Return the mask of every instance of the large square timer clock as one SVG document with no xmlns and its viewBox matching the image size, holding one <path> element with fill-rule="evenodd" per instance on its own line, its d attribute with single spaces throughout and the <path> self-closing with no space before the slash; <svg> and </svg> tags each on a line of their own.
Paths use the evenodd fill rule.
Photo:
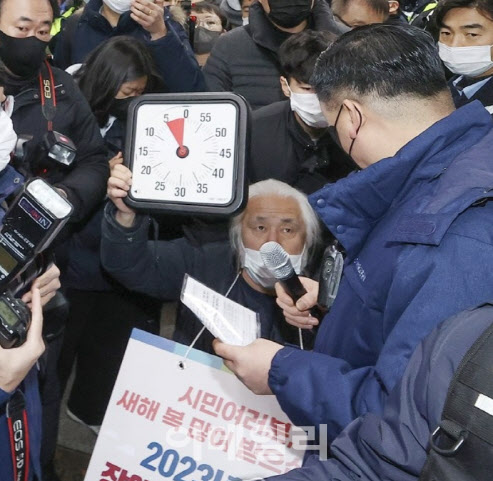
<svg viewBox="0 0 493 481">
<path fill-rule="evenodd" d="M 125 163 L 132 172 L 132 185 L 125 202 L 137 211 L 195 214 L 233 215 L 244 207 L 247 198 L 245 172 L 248 150 L 249 106 L 243 98 L 231 93 L 152 94 L 139 97 L 130 105 L 127 129 Z"/>
</svg>

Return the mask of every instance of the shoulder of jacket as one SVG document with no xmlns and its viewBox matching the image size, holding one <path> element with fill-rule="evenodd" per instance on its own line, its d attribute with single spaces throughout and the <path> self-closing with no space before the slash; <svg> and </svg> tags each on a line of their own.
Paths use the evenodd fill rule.
<svg viewBox="0 0 493 481">
<path fill-rule="evenodd" d="M 475 240 L 484 244 L 493 246 L 493 225 L 489 220 L 493 215 L 493 198 L 486 198 L 479 200 L 468 207 L 455 218 L 451 224 L 445 235 L 451 235 L 462 236 L 469 240 Z"/>
<path fill-rule="evenodd" d="M 483 254 L 490 253 L 488 247 L 493 247 L 493 224 L 487 221 L 493 216 L 493 203 L 491 198 L 478 199 L 480 200 L 468 202 L 459 209 L 457 207 L 449 212 L 428 215 L 422 213 L 414 214 L 406 214 L 397 220 L 388 239 L 389 242 L 420 244 L 435 246 L 439 246 L 447 239 L 460 244 L 464 247 L 475 242 L 483 244 L 485 248 Z"/>
<path fill-rule="evenodd" d="M 55 81 L 61 81 L 68 84 L 72 84 L 75 83 L 75 82 L 72 76 L 64 70 L 54 66 L 51 66 L 51 67 Z"/>
<path fill-rule="evenodd" d="M 66 91 L 66 95 L 70 97 L 72 101 L 76 98 L 83 98 L 83 96 L 77 85 L 77 84 L 72 75 L 61 69 L 52 66 L 56 88 L 60 86 Z"/>
<path fill-rule="evenodd" d="M 217 41 L 215 45 L 219 44 L 239 46 L 238 44 L 242 41 L 241 46 L 244 46 L 245 42 L 249 42 L 253 44 L 254 42 L 250 35 L 244 27 L 238 27 L 220 36 Z"/>
<path fill-rule="evenodd" d="M 253 122 L 260 122 L 269 121 L 273 118 L 284 118 L 285 111 L 287 110 L 287 105 L 289 104 L 289 100 L 284 100 L 264 106 L 258 109 L 253 112 L 252 117 Z"/>
<path fill-rule="evenodd" d="M 449 318 L 439 325 L 424 344 L 426 356 L 429 358 L 432 369 L 437 371 L 438 378 L 442 375 L 444 369 L 457 367 L 464 356 L 471 347 L 477 338 L 491 325 L 493 317 L 493 304 L 489 303 L 485 303 L 478 306 L 463 311 Z"/>
</svg>

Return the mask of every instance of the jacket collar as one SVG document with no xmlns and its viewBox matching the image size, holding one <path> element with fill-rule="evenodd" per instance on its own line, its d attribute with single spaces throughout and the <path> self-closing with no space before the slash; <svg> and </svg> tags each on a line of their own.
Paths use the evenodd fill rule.
<svg viewBox="0 0 493 481">
<path fill-rule="evenodd" d="M 488 80 L 469 98 L 465 95 L 457 97 L 456 105 L 461 106 L 474 100 L 479 100 L 487 109 L 493 107 L 493 76 L 490 76 Z M 454 77 L 450 83 L 453 89 L 457 90 L 457 86 L 456 88 L 453 84 Z M 477 82 L 486 80 L 484 79 L 480 79 Z M 490 114 L 493 113 L 489 109 Z"/>
<path fill-rule="evenodd" d="M 264 11 L 260 3 L 256 2 L 251 5 L 249 13 L 249 23 L 248 28 L 255 43 L 277 54 L 281 45 L 291 34 L 279 30 L 271 23 Z M 314 6 L 311 14 L 308 20 L 308 28 L 315 30 L 325 31 L 329 31 L 336 34 L 341 34 L 349 30 L 347 27 L 336 21 L 330 9 L 325 0 L 315 0 Z"/>
<path fill-rule="evenodd" d="M 121 15 L 117 27 L 113 28 L 103 15 L 101 15 L 100 11 L 103 5 L 103 0 L 90 0 L 84 9 L 80 21 L 83 23 L 87 23 L 93 27 L 93 28 L 102 32 L 109 33 L 117 30 L 119 34 L 133 31 L 138 25 L 130 18 L 130 12 L 127 12 Z"/>
<path fill-rule="evenodd" d="M 329 184 L 310 196 L 310 202 L 329 229 L 345 247 L 349 258 L 353 258 L 361 248 L 374 227 L 390 208 L 407 203 L 390 240 L 438 245 L 452 222 L 463 210 L 478 200 L 492 196 L 489 192 L 493 187 L 493 170 L 488 153 L 490 149 L 485 148 L 483 138 L 488 134 L 487 144 L 493 142 L 492 121 L 491 117 L 479 102 L 474 102 L 459 109 L 435 124 L 407 144 L 393 157 L 384 159 L 361 171 L 352 174 L 334 184 Z M 418 187 L 435 179 L 437 183 L 428 199 L 415 194 Z M 458 155 L 466 151 L 466 155 Z"/>
</svg>

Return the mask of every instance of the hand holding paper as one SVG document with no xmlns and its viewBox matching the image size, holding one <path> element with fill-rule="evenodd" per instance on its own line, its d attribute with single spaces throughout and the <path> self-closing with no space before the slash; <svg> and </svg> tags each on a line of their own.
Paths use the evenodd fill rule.
<svg viewBox="0 0 493 481">
<path fill-rule="evenodd" d="M 268 384 L 268 375 L 274 355 L 284 346 L 265 339 L 257 339 L 251 344 L 245 347 L 232 346 L 219 341 L 216 339 L 213 344 L 216 354 L 224 359 L 224 363 L 254 394 L 263 395 L 273 394 Z"/>
</svg>

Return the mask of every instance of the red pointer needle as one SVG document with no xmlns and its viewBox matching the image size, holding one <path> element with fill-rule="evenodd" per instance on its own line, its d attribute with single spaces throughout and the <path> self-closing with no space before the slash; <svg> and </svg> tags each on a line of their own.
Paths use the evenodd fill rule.
<svg viewBox="0 0 493 481">
<path fill-rule="evenodd" d="M 179 146 L 177 150 L 177 156 L 181 158 L 187 157 L 189 153 L 189 149 L 183 145 L 184 132 L 184 128 L 185 118 L 180 118 L 166 123 Z"/>
<path fill-rule="evenodd" d="M 183 147 L 184 127 L 184 118 L 180 118 L 169 122 L 167 122 L 167 124 L 171 132 L 179 145 L 179 147 Z"/>
</svg>

